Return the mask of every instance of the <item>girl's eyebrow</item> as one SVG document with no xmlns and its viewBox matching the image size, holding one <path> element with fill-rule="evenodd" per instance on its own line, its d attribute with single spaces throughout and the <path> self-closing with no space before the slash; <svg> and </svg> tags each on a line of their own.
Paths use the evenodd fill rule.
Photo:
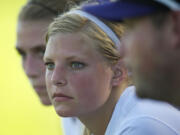
<svg viewBox="0 0 180 135">
<path fill-rule="evenodd" d="M 80 60 L 84 59 L 75 55 L 73 55 L 65 57 L 65 60 L 69 61 L 71 60 L 78 59 L 82 59 Z M 51 60 L 53 59 L 48 56 L 44 55 L 43 60 L 44 61 L 53 61 Z"/>
<path fill-rule="evenodd" d="M 79 57 L 76 56 L 70 56 L 65 59 L 67 60 L 72 60 Z"/>
<path fill-rule="evenodd" d="M 45 56 L 43 58 L 44 63 L 46 61 L 52 61 L 52 59 Z"/>
</svg>

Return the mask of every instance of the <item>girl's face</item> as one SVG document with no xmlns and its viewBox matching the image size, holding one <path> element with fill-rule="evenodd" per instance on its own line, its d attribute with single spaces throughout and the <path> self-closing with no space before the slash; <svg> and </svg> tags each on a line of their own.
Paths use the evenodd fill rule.
<svg viewBox="0 0 180 135">
<path fill-rule="evenodd" d="M 113 73 L 112 69 L 107 63 L 100 53 L 96 50 L 93 44 L 93 41 L 79 33 L 69 34 L 64 34 L 58 33 L 58 34 L 51 36 L 47 44 L 47 47 L 45 52 L 44 59 L 46 67 L 46 83 L 49 96 L 53 104 L 58 115 L 63 116 L 82 116 L 90 113 L 94 113 L 100 109 L 107 101 L 111 93 Z"/>
</svg>

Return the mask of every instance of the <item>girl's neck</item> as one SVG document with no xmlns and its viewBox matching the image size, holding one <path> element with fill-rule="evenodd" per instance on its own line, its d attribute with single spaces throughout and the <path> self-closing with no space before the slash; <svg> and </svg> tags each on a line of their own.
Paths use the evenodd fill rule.
<svg viewBox="0 0 180 135">
<path fill-rule="evenodd" d="M 92 113 L 85 115 L 87 116 L 82 116 L 78 118 L 80 119 L 83 124 L 84 122 L 85 127 L 87 127 L 93 135 L 104 135 L 107 127 L 112 116 L 112 114 L 114 110 L 116 104 L 119 99 L 120 96 L 125 88 L 124 88 L 121 90 L 120 91 L 119 88 L 112 90 L 111 94 L 109 98 L 105 104 L 100 108 L 96 111 Z"/>
</svg>

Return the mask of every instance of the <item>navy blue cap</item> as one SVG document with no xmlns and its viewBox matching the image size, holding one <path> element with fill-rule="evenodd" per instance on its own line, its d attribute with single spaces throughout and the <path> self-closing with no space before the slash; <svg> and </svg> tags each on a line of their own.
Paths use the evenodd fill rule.
<svg viewBox="0 0 180 135">
<path fill-rule="evenodd" d="M 151 14 L 160 10 L 180 10 L 180 2 L 175 0 L 118 0 L 114 1 L 106 0 L 101 0 L 101 2 L 99 3 L 84 5 L 82 8 L 82 10 L 91 14 L 98 17 L 109 20 L 114 21 L 121 21 L 124 19 L 132 18 L 134 17 L 145 16 Z"/>
</svg>

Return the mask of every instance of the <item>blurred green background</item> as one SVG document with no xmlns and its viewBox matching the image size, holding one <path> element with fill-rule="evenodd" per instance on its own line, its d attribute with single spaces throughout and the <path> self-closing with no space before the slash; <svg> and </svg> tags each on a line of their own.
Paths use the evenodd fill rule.
<svg viewBox="0 0 180 135">
<path fill-rule="evenodd" d="M 0 0 L 0 135 L 62 135 L 62 126 L 59 118 L 52 107 L 46 107 L 42 106 L 30 85 L 22 69 L 21 64 L 21 60 L 16 51 L 15 52 L 16 34 L 16 26 L 17 16 L 19 11 L 21 7 L 27 0 Z"/>
</svg>

